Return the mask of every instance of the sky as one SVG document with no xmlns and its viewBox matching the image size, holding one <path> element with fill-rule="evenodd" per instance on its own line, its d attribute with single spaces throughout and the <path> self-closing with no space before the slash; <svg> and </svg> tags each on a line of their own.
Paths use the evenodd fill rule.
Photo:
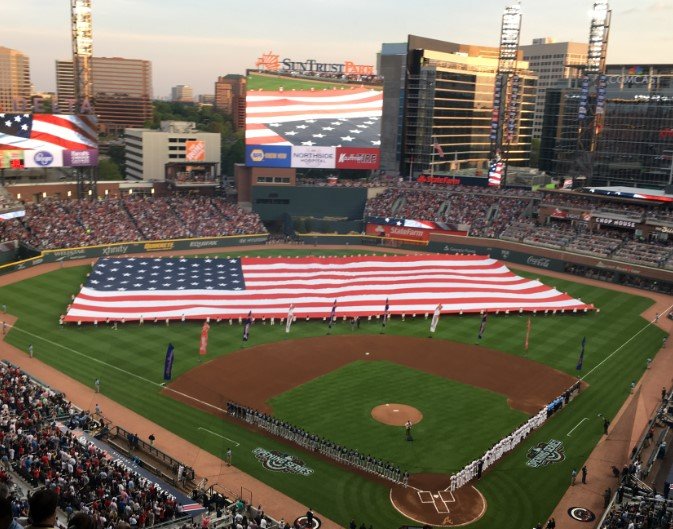
<svg viewBox="0 0 673 529">
<path fill-rule="evenodd" d="M 352 61 L 357 64 L 374 65 L 382 42 L 405 42 L 409 34 L 468 44 L 497 46 L 502 13 L 509 0 L 293 0 L 93 0 L 94 56 L 120 57 L 151 60 L 153 70 L 153 91 L 156 98 L 168 96 L 173 85 L 184 84 L 192 86 L 195 94 L 211 94 L 217 76 L 232 73 L 245 73 L 262 53 L 270 51 L 295 61 L 315 59 L 322 63 Z M 69 0 L 0 0 L 0 14 L 3 20 L 0 45 L 19 50 L 30 56 L 32 81 L 37 91 L 55 91 L 55 60 L 71 58 Z M 673 33 L 669 30 L 673 17 L 673 0 L 611 0 L 612 18 L 607 63 L 673 63 Z M 530 44 L 533 38 L 549 36 L 558 41 L 587 42 L 593 0 L 522 0 L 523 20 L 520 44 Z"/>
</svg>

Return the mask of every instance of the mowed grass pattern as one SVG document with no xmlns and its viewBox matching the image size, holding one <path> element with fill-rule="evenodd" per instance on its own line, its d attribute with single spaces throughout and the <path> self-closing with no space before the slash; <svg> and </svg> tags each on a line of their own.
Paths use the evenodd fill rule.
<svg viewBox="0 0 673 529">
<path fill-rule="evenodd" d="M 505 396 L 386 361 L 367 362 L 357 361 L 302 385 L 271 400 L 274 415 L 293 424 L 301 424 L 304 429 L 365 454 L 374 454 L 379 458 L 397 463 L 401 469 L 411 472 L 453 472 L 480 456 L 491 446 L 526 420 L 526 414 L 509 408 Z M 412 427 L 414 442 L 406 442 L 404 427 L 386 425 L 372 419 L 371 409 L 387 403 L 407 404 L 421 411 L 423 419 Z M 480 411 L 475 419 L 475 409 Z"/>
<path fill-rule="evenodd" d="M 105 326 L 97 329 L 88 326 L 59 328 L 58 319 L 90 270 L 89 266 L 63 269 L 0 289 L 0 303 L 6 303 L 10 313 L 19 317 L 17 327 L 8 334 L 7 341 L 24 350 L 33 343 L 36 357 L 90 386 L 100 376 L 103 393 L 209 452 L 222 456 L 227 447 L 226 442 L 199 429 L 204 427 L 241 443 L 234 451 L 234 465 L 346 526 L 352 517 L 378 528 L 395 528 L 406 522 L 390 505 L 387 488 L 286 445 L 262 437 L 164 396 L 161 389 L 164 354 L 169 340 L 176 346 L 174 377 L 199 365 L 198 347 L 201 324 L 193 323 L 165 325 L 122 325 L 117 332 Z M 533 316 L 529 352 L 523 350 L 527 315 L 491 316 L 482 345 L 539 361 L 574 375 L 582 336 L 588 337 L 583 374 L 610 358 L 586 378 L 590 387 L 576 400 L 495 467 L 477 484 L 490 505 L 484 518 L 470 527 L 480 528 L 517 529 L 531 527 L 549 514 L 567 487 L 572 468 L 579 468 L 603 432 L 597 413 L 613 417 L 628 394 L 631 381 L 641 377 L 648 357 L 655 357 L 665 334 L 638 315 L 652 303 L 650 299 L 553 278 L 541 278 L 547 283 L 599 307 L 601 312 L 582 315 Z M 315 472 L 310 478 L 265 472 L 250 452 L 257 446 L 285 451 L 302 458 Z M 254 324 L 248 346 L 326 334 L 326 324 L 301 322 L 295 324 L 289 337 L 282 326 Z M 434 338 L 476 344 L 479 316 L 444 316 L 441 320 Z M 541 469 L 531 469 L 525 465 L 525 453 L 535 443 L 553 438 L 564 441 L 566 461 Z M 207 360 L 242 348 L 241 326 L 222 323 L 212 325 Z M 429 319 L 391 320 L 385 332 L 389 334 L 428 336 Z M 244 255 L 346 255 L 354 252 L 299 248 L 295 250 L 246 251 Z M 381 326 L 375 321 L 364 322 L 359 332 L 378 334 Z M 479 421 L 481 409 L 470 410 L 469 423 L 455 427 L 468 429 Z M 339 322 L 331 333 L 351 334 L 350 325 Z M 584 417 L 590 418 L 569 437 L 565 435 Z M 192 466 L 199 458 L 198 450 L 185 463 Z M 236 373 L 222 373 L 223 383 Z"/>
</svg>

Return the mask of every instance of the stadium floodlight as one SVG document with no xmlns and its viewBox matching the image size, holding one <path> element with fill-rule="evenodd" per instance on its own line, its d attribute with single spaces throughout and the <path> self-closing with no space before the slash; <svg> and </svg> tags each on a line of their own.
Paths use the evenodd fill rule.
<svg viewBox="0 0 673 529">
<path fill-rule="evenodd" d="M 595 2 L 591 14 L 591 22 L 589 38 L 589 44 L 586 73 L 591 74 L 604 73 L 611 13 L 607 0 L 600 0 Z"/>
<path fill-rule="evenodd" d="M 80 109 L 84 100 L 90 100 L 92 96 L 92 81 L 91 64 L 93 53 L 93 40 L 91 0 L 70 0 L 71 14 L 71 31 L 75 98 Z"/>
</svg>

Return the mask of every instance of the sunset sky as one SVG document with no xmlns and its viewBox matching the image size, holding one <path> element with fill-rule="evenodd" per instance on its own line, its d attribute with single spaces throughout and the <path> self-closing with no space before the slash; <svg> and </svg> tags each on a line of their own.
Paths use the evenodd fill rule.
<svg viewBox="0 0 673 529">
<path fill-rule="evenodd" d="M 153 62 L 154 97 L 168 96 L 171 85 L 191 84 L 195 94 L 212 93 L 215 77 L 229 73 L 244 73 L 265 50 L 296 60 L 316 59 L 322 62 L 354 61 L 359 64 L 374 64 L 382 42 L 403 42 L 411 34 L 463 43 L 497 46 L 502 11 L 509 2 L 501 0 L 341 0 L 337 2 L 322 0 L 251 0 L 240 2 L 215 0 L 93 0 L 94 55 L 146 59 Z M 69 0 L 2 0 L 3 30 L 0 36 L 0 45 L 20 50 L 30 56 L 32 81 L 38 91 L 55 90 L 55 60 L 71 58 Z M 673 0 L 613 0 L 610 5 L 613 12 L 607 63 L 673 63 L 673 32 L 669 29 L 673 16 Z M 558 41 L 587 41 L 592 0 L 523 0 L 522 44 L 529 44 L 534 37 L 552 36 Z"/>
</svg>

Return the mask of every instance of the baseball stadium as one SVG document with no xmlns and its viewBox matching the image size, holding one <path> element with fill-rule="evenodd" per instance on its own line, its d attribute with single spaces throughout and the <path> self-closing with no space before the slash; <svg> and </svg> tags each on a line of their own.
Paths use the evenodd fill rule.
<svg viewBox="0 0 673 529">
<path fill-rule="evenodd" d="M 258 215 L 228 208 L 218 238 L 200 236 L 205 225 L 189 224 L 191 238 L 170 238 L 171 233 L 184 233 L 188 208 L 218 203 L 216 198 L 188 199 L 168 196 L 142 199 L 159 212 L 169 204 L 176 215 L 163 223 L 160 241 L 142 241 L 145 226 L 124 197 L 96 203 L 47 202 L 27 207 L 26 216 L 4 224 L 39 235 L 45 208 L 58 208 L 60 225 L 71 228 L 42 238 L 40 255 L 4 265 L 0 294 L 7 324 L 2 360 L 55 391 L 63 392 L 70 404 L 96 418 L 89 435 L 99 435 L 112 453 L 124 453 L 189 495 L 193 489 L 260 506 L 275 520 L 295 521 L 311 508 L 322 527 L 346 527 L 352 519 L 373 527 L 429 526 L 518 527 L 537 523 L 572 507 L 601 515 L 604 489 L 615 486 L 611 467 L 622 468 L 633 451 L 654 450 L 641 441 L 660 402 L 662 386 L 670 390 L 670 356 L 666 342 L 670 304 L 664 270 L 570 251 L 557 251 L 501 237 L 516 223 L 512 219 L 498 238 L 432 234 L 429 241 L 361 235 L 296 234 L 292 239 L 267 234 Z M 299 296 L 268 304 L 245 298 L 246 307 L 230 314 L 215 305 L 203 313 L 143 306 L 144 316 L 113 297 L 95 310 L 89 306 L 99 266 L 149 266 L 164 261 L 191 266 L 237 262 L 252 290 L 254 266 L 325 270 L 325 278 L 358 263 L 374 272 L 374 278 L 347 280 L 357 292 L 374 292 L 375 303 L 349 303 L 346 294 L 331 292 L 318 305 Z M 482 201 L 514 215 L 522 192 L 419 189 L 371 184 L 329 188 L 306 185 L 295 189 L 336 202 L 342 191 L 346 208 L 354 190 L 376 196 L 365 201 L 362 219 L 385 215 L 391 197 L 407 211 L 439 200 Z M 490 296 L 479 296 L 483 276 L 453 303 L 454 294 L 441 284 L 440 262 L 468 280 L 470 274 L 504 275 L 545 296 L 530 304 L 523 293 L 502 305 L 497 302 L 499 287 L 490 287 Z M 78 242 L 106 236 L 106 219 L 123 227 L 129 218 L 128 227 L 141 227 L 134 240 L 123 232 L 123 241 L 79 247 Z M 416 265 L 404 272 L 418 288 L 385 283 L 382 267 L 391 263 Z M 526 195 L 543 216 L 547 202 L 562 208 L 568 193 L 537 192 Z M 101 230 L 74 228 L 84 208 L 95 208 Z M 572 473 L 588 468 L 588 484 L 570 486 Z M 50 236 L 69 239 L 63 249 L 50 246 Z M 427 293 L 419 269 L 435 275 Z M 188 480 L 176 476 L 175 464 L 194 473 Z M 168 344 L 172 350 L 172 373 L 165 377 Z M 600 197 L 585 197 L 587 208 L 600 208 Z M 544 232 L 560 229 L 539 227 L 539 240 L 552 241 Z M 438 294 L 445 307 L 433 322 Z M 664 422 L 652 426 L 663 442 Z M 104 311 L 96 318 L 84 315 L 85 309 Z M 653 457 L 648 470 L 655 473 L 659 460 Z M 643 208 L 623 201 L 625 209 Z M 467 263 L 480 266 L 466 273 Z M 294 318 L 287 315 L 293 299 Z"/>
<path fill-rule="evenodd" d="M 540 154 L 568 173 L 531 169 L 536 75 L 517 54 L 518 39 L 494 49 L 409 36 L 408 42 L 384 45 L 380 60 L 386 81 L 369 65 L 296 59 L 265 51 L 247 76 L 220 76 L 215 86 L 228 111 L 148 99 L 145 126 L 104 123 L 106 112 L 90 113 L 82 79 L 89 62 L 74 54 L 77 114 L 10 112 L 0 122 L 0 501 L 0 529 L 14 520 L 36 527 L 87 529 L 263 529 L 422 529 L 445 526 L 478 529 L 670 528 L 673 518 L 673 451 L 673 348 L 667 339 L 673 325 L 673 188 L 661 180 L 670 128 L 648 132 L 648 154 L 620 158 L 622 128 L 635 136 L 643 127 L 621 125 L 639 113 L 613 110 L 622 103 L 604 77 L 609 16 L 607 2 L 596 2 L 590 31 L 604 31 L 594 69 L 557 94 L 557 127 L 553 132 L 546 114 Z M 90 1 L 73 0 L 73 49 L 91 50 Z M 445 123 L 464 114 L 463 102 L 474 96 L 476 121 L 458 133 Z M 44 526 L 33 508 L 44 494 L 52 498 L 56 517 Z M 117 180 L 98 177 L 117 155 L 126 173 Z M 638 166 L 639 188 L 628 173 L 647 156 L 652 167 Z M 519 4 L 508 7 L 505 16 L 520 24 Z M 83 28 L 89 29 L 83 46 L 75 46 Z M 656 126 L 671 125 L 661 109 Z"/>
</svg>

